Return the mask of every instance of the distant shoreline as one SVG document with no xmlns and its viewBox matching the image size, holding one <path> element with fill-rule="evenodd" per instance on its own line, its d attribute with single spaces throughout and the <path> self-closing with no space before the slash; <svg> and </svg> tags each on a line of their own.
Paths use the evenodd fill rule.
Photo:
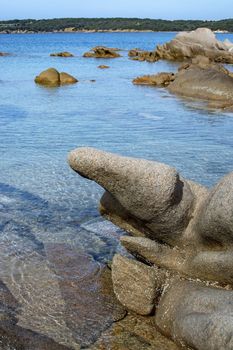
<svg viewBox="0 0 233 350">
<path fill-rule="evenodd" d="M 14 34 L 18 35 L 19 34 L 80 34 L 99 33 L 177 33 L 181 31 L 175 31 L 169 30 L 165 31 L 157 30 L 156 31 L 150 30 L 83 30 L 77 31 L 79 30 L 75 31 L 36 31 L 38 32 L 32 31 L 12 31 L 10 32 L 0 31 L 0 34 L 10 35 Z M 233 33 L 233 31 L 222 31 L 218 30 L 213 32 L 216 34 L 229 34 Z"/>
<path fill-rule="evenodd" d="M 57 18 L 53 19 L 43 19 L 39 20 L 31 19 L 0 21 L 0 34 L 24 34 L 47 33 L 86 33 L 125 32 L 176 32 L 196 30 L 197 28 L 206 27 L 217 33 L 226 33 L 233 32 L 233 19 L 227 19 L 215 21 L 191 20 L 168 20 L 143 18 Z"/>
</svg>

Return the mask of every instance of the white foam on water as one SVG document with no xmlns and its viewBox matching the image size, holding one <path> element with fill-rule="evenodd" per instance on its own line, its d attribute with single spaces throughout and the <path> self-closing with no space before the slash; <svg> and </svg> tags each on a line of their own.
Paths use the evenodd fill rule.
<svg viewBox="0 0 233 350">
<path fill-rule="evenodd" d="M 139 113 L 139 116 L 146 118 L 145 119 L 158 120 L 162 120 L 165 118 L 163 117 L 154 115 L 150 113 Z"/>
</svg>

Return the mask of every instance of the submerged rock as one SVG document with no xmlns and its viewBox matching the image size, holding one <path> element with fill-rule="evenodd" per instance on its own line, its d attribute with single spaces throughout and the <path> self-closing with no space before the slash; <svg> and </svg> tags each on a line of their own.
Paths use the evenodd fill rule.
<svg viewBox="0 0 233 350">
<path fill-rule="evenodd" d="M 65 323 L 72 334 L 73 339 L 83 347 L 87 347 L 98 339 L 102 332 L 109 328 L 113 323 L 125 317 L 126 313 L 125 307 L 121 305 L 114 294 L 111 279 L 111 272 L 105 265 L 97 263 L 92 257 L 66 244 L 60 244 L 48 243 L 46 246 L 46 251 L 49 261 L 59 278 L 59 286 L 62 296 L 65 301 L 65 311 L 64 313 Z"/>
<path fill-rule="evenodd" d="M 153 316 L 140 316 L 133 313 L 129 313 L 124 319 L 113 324 L 107 331 L 103 332 L 100 338 L 94 345 L 89 348 L 89 350 L 106 350 L 110 349 L 119 350 L 178 350 L 181 349 L 172 341 L 161 334 L 155 327 L 155 322 Z"/>
<path fill-rule="evenodd" d="M 44 85 L 47 86 L 57 86 L 67 84 L 71 84 L 76 83 L 79 81 L 77 79 L 70 75 L 64 72 L 60 73 L 55 69 L 53 68 L 49 68 L 41 73 L 35 78 L 35 82 L 38 84 Z"/>
<path fill-rule="evenodd" d="M 120 239 L 124 246 L 138 261 L 116 255 L 113 260 L 112 275 L 115 294 L 121 303 L 129 309 L 146 316 L 155 309 L 155 319 L 156 325 L 164 335 L 174 340 L 177 344 L 191 347 L 198 350 L 232 349 L 233 319 L 232 315 L 233 311 L 233 235 L 232 206 L 233 200 L 232 173 L 223 178 L 213 189 L 208 190 L 202 186 L 181 177 L 175 169 L 160 163 L 120 156 L 89 148 L 81 148 L 70 153 L 69 160 L 71 167 L 81 175 L 100 184 L 106 191 L 101 201 L 101 212 L 106 217 L 136 237 L 124 237 Z"/>
<path fill-rule="evenodd" d="M 55 57 L 74 57 L 74 55 L 69 52 L 60 52 L 58 53 L 51 53 L 50 56 Z"/>
<path fill-rule="evenodd" d="M 194 31 L 188 32 L 182 32 L 176 35 L 176 37 L 169 42 L 162 45 L 157 45 L 156 52 L 157 56 L 161 59 L 176 60 L 181 60 L 179 61 L 190 59 L 199 55 L 206 56 L 212 61 L 226 63 L 233 63 L 233 43 L 228 42 L 222 42 L 217 40 L 215 35 L 210 29 L 206 28 L 199 28 Z"/>
<path fill-rule="evenodd" d="M 100 58 L 114 58 L 121 57 L 120 55 L 115 48 L 109 48 L 102 46 L 98 46 L 94 48 L 91 51 L 84 53 L 83 57 Z"/>
</svg>

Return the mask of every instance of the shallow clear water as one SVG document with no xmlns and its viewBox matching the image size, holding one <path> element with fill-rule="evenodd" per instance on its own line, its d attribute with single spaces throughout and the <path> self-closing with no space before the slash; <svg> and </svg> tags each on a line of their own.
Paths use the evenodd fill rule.
<svg viewBox="0 0 233 350">
<path fill-rule="evenodd" d="M 93 263 L 99 272 L 105 262 L 110 260 L 114 252 L 121 249 L 118 242 L 122 231 L 100 218 L 97 209 L 102 190 L 95 184 L 81 178 L 70 170 L 66 160 L 69 151 L 79 146 L 90 146 L 126 155 L 156 160 L 175 166 L 184 176 L 211 187 L 220 177 L 232 170 L 233 144 L 233 114 L 216 111 L 209 111 L 196 105 L 195 101 L 179 99 L 160 88 L 133 86 L 132 79 L 139 75 L 176 70 L 177 64 L 163 61 L 151 63 L 133 61 L 128 59 L 126 50 L 133 48 L 152 49 L 158 44 L 169 40 L 176 34 L 172 33 L 85 33 L 73 34 L 0 35 L 0 51 L 9 52 L 12 56 L 0 57 L 0 159 L 1 163 L 0 180 L 0 278 L 9 292 L 18 300 L 20 310 L 17 315 L 19 325 L 45 335 L 72 348 L 77 348 L 78 344 L 90 344 L 97 336 L 91 327 L 89 337 L 82 328 L 77 335 L 66 319 L 72 320 L 72 310 L 67 314 L 67 302 L 62 293 L 64 288 L 59 283 L 64 271 L 73 271 L 72 261 L 86 261 L 85 277 L 93 274 Z M 38 86 L 34 83 L 34 77 L 47 67 L 54 67 L 61 71 L 66 71 L 79 79 L 79 83 L 71 86 L 49 89 Z M 107 70 L 101 70 L 96 67 L 107 60 L 82 58 L 82 54 L 97 45 L 102 45 L 121 48 L 123 57 L 107 61 L 111 68 Z M 49 57 L 50 52 L 69 51 L 77 56 L 71 58 Z M 62 268 L 53 258 L 55 250 L 64 258 Z M 217 37 L 233 40 L 233 34 L 224 34 Z M 101 320 L 102 328 L 107 327 L 109 321 Z M 99 318 L 93 314 L 93 323 Z M 90 341 L 85 343 L 83 333 Z M 85 287 L 88 294 L 92 287 Z M 50 306 L 46 300 L 53 300 Z M 74 252 L 71 258 L 68 252 Z M 98 310 L 99 317 L 103 310 Z M 79 300 L 80 309 L 83 303 Z"/>
</svg>

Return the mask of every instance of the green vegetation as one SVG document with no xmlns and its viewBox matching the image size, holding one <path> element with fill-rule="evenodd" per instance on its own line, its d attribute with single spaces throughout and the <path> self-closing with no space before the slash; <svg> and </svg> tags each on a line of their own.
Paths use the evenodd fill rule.
<svg viewBox="0 0 233 350">
<path fill-rule="evenodd" d="M 233 32 L 233 19 L 228 19 L 216 21 L 186 20 L 175 20 L 173 21 L 157 19 L 152 19 L 144 18 L 146 19 L 130 18 L 61 18 L 59 19 L 50 19 L 36 20 L 32 19 L 18 20 L 0 21 L 0 31 L 3 32 L 27 31 L 40 32 L 62 31 L 66 28 L 74 28 L 73 31 L 88 30 L 134 30 L 169 31 L 174 31 L 193 30 L 199 27 L 207 27 L 213 30 L 223 30 Z"/>
</svg>

